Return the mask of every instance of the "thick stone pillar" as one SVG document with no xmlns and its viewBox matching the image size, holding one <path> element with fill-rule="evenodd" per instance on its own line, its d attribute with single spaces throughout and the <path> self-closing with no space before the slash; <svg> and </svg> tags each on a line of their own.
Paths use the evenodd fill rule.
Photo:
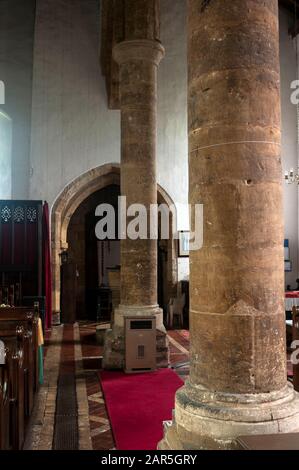
<svg viewBox="0 0 299 470">
<path fill-rule="evenodd" d="M 126 197 L 126 205 L 141 204 L 147 209 L 147 239 L 133 240 L 129 238 L 121 240 L 121 305 L 115 312 L 113 329 L 106 334 L 104 364 L 105 368 L 119 368 L 124 366 L 124 316 L 142 316 L 155 315 L 157 327 L 157 359 L 160 366 L 168 364 L 168 353 L 166 333 L 163 323 L 163 312 L 159 307 L 157 301 L 157 239 L 150 239 L 150 206 L 157 203 L 156 158 L 157 110 L 157 69 L 165 50 L 156 38 L 156 17 L 155 2 L 140 0 L 128 2 L 127 31 L 126 36 L 130 39 L 115 45 L 113 52 L 114 60 L 119 64 L 120 74 L 121 134 L 121 194 Z M 126 217 L 127 226 L 134 217 Z"/>
<path fill-rule="evenodd" d="M 190 205 L 202 203 L 204 207 L 204 247 L 190 254 L 190 303 L 191 361 L 190 376 L 184 387 L 177 392 L 174 423 L 165 432 L 165 436 L 159 447 L 163 449 L 201 448 L 210 449 L 234 448 L 234 439 L 241 435 L 287 432 L 299 429 L 299 397 L 287 381 L 285 336 L 282 189 L 282 175 L 280 151 L 280 88 L 278 14 L 278 0 L 263 2 L 257 0 L 188 0 L 189 78 L 189 129 Z"/>
</svg>

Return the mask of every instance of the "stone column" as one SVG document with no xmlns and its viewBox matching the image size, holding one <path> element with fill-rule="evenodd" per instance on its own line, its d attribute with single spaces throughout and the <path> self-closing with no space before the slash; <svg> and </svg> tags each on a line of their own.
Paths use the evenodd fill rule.
<svg viewBox="0 0 299 470">
<path fill-rule="evenodd" d="M 278 0 L 263 2 L 257 0 L 188 0 L 189 80 L 188 90 L 189 130 L 190 204 L 202 203 L 204 207 L 204 244 L 201 250 L 190 252 L 190 304 L 191 360 L 189 381 L 176 393 L 175 418 L 172 426 L 166 429 L 164 439 L 158 446 L 162 449 L 211 449 L 234 448 L 234 439 L 241 435 L 287 432 L 299 429 L 299 400 L 291 385 L 287 383 L 285 336 L 283 238 L 282 191 L 282 173 L 280 151 L 280 84 L 278 18 Z"/>
<path fill-rule="evenodd" d="M 157 239 L 150 239 L 150 206 L 157 203 L 156 158 L 157 110 L 157 68 L 164 55 L 164 49 L 156 37 L 156 15 L 155 2 L 142 0 L 130 0 L 127 4 L 126 40 L 116 45 L 113 51 L 114 60 L 119 64 L 120 74 L 121 138 L 121 194 L 126 197 L 126 205 L 140 204 L 147 209 L 147 239 L 133 240 L 129 238 L 121 240 L 121 305 L 115 312 L 113 329 L 106 335 L 104 359 L 104 367 L 109 368 L 119 368 L 124 366 L 124 316 L 145 316 L 152 315 L 156 316 L 157 332 L 157 359 L 160 366 L 168 364 L 168 354 L 166 332 L 163 323 L 163 312 L 159 307 L 157 301 Z M 134 217 L 126 217 L 127 226 Z"/>
</svg>

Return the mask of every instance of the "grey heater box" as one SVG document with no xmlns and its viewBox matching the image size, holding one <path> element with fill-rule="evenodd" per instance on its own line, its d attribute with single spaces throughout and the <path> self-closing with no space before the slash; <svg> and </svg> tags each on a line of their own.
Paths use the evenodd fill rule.
<svg viewBox="0 0 299 470">
<path fill-rule="evenodd" d="M 141 317 L 125 317 L 125 373 L 133 373 L 151 371 L 156 370 L 156 320 L 155 316 Z"/>
</svg>

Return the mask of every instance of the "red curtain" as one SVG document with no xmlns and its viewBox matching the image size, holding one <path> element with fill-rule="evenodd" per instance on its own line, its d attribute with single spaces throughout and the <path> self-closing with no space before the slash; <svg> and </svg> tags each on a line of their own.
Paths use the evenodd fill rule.
<svg viewBox="0 0 299 470">
<path fill-rule="evenodd" d="M 49 209 L 48 204 L 46 201 L 43 206 L 43 250 L 44 272 L 44 292 L 46 299 L 46 317 L 45 324 L 46 328 L 50 329 L 52 325 L 52 280 L 51 267 L 50 244 L 50 238 L 49 215 Z"/>
</svg>

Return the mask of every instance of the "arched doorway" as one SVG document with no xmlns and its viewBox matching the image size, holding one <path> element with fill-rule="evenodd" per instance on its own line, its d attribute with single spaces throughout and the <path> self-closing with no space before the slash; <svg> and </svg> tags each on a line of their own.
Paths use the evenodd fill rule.
<svg viewBox="0 0 299 470">
<path fill-rule="evenodd" d="M 61 262 L 62 254 L 68 251 L 68 236 L 71 220 L 82 203 L 95 194 L 106 188 L 114 186 L 120 187 L 120 164 L 107 164 L 90 170 L 76 179 L 67 186 L 57 198 L 53 206 L 51 214 L 52 265 L 53 305 L 53 323 L 60 323 L 61 290 Z M 159 284 L 163 283 L 163 289 L 158 290 L 160 305 L 164 308 L 168 298 L 175 294 L 177 285 L 178 274 L 177 269 L 177 261 L 176 246 L 172 229 L 172 224 L 170 224 L 170 239 L 159 242 L 159 250 L 160 254 L 159 258 L 164 265 L 159 267 Z M 166 192 L 158 184 L 158 203 L 174 207 L 174 203 Z M 164 254 L 161 257 L 161 248 Z M 74 265 L 72 269 L 77 269 Z"/>
<path fill-rule="evenodd" d="M 97 240 L 95 233 L 95 228 L 97 220 L 95 213 L 98 204 L 109 204 L 113 206 L 115 211 L 115 223 L 117 227 L 117 207 L 120 190 L 119 185 L 110 185 L 95 192 L 85 199 L 78 207 L 71 218 L 68 226 L 67 235 L 68 250 L 64 261 L 61 266 L 61 322 L 66 323 L 72 323 L 78 320 L 103 321 L 110 321 L 112 310 L 112 301 L 109 278 L 110 270 L 120 268 L 120 240 Z"/>
</svg>

